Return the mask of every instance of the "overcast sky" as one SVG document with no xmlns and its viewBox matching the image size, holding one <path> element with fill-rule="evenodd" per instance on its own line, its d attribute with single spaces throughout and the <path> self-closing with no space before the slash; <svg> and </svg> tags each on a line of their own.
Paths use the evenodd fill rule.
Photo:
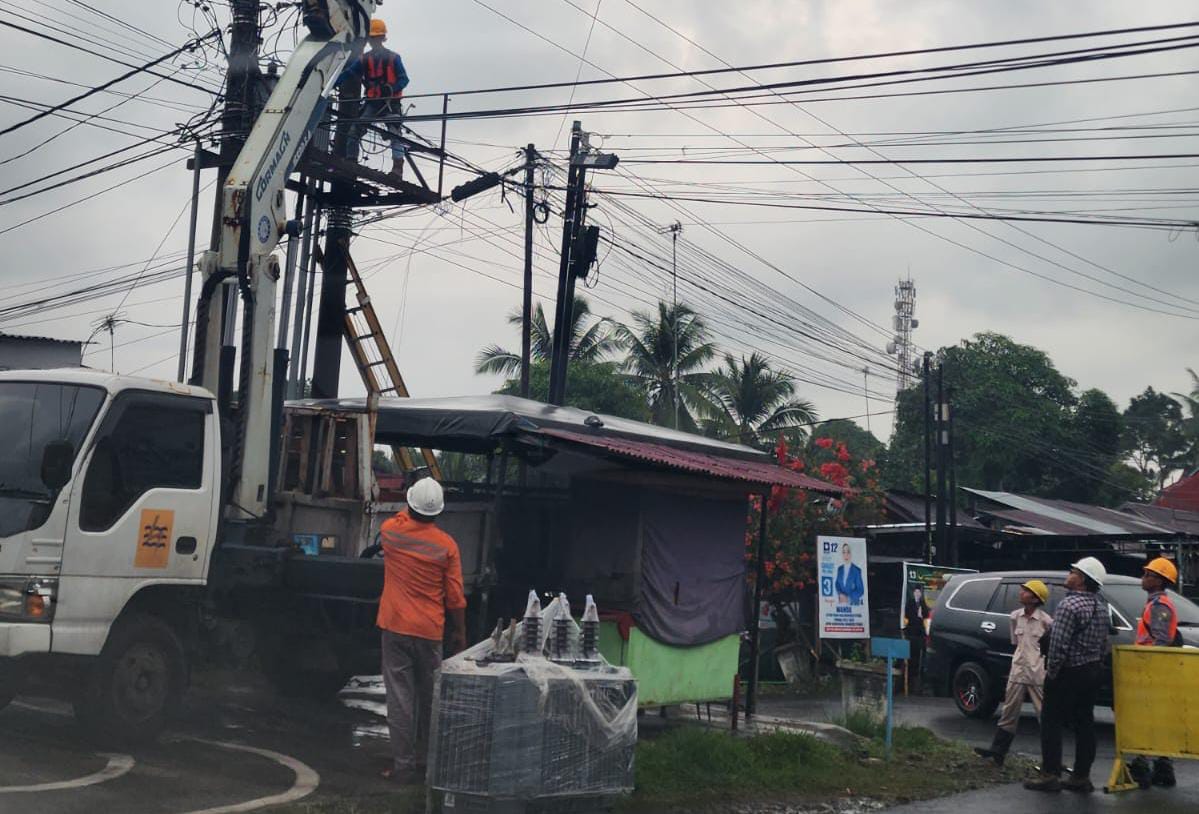
<svg viewBox="0 0 1199 814">
<path fill-rule="evenodd" d="M 827 418 L 865 413 L 861 372 L 812 358 L 790 333 L 757 330 L 751 312 L 788 297 L 881 348 L 892 316 L 894 284 L 909 272 L 917 287 L 918 345 L 936 349 L 982 331 L 997 331 L 1047 351 L 1064 374 L 1109 393 L 1121 405 L 1148 385 L 1168 392 L 1188 389 L 1199 322 L 1149 311 L 1199 307 L 1199 243 L 1193 233 L 1086 225 L 952 221 L 695 203 L 680 212 L 659 201 L 624 200 L 657 225 L 681 219 L 680 258 L 704 250 L 776 291 L 777 297 L 744 288 L 744 310 L 703 302 L 682 263 L 681 297 L 698 302 L 722 347 L 740 355 L 756 348 L 827 386 L 804 382 L 800 391 Z M 619 175 L 595 183 L 633 190 L 632 175 L 675 193 L 711 194 L 715 184 L 791 193 L 910 193 L 884 203 L 922 209 L 961 204 L 944 192 L 960 193 L 981 207 L 1106 212 L 1137 217 L 1199 219 L 1199 159 L 1118 163 L 914 165 L 923 180 L 891 165 L 862 167 L 893 189 L 850 166 L 733 166 L 634 164 L 631 159 L 739 146 L 718 131 L 758 148 L 830 147 L 770 154 L 789 159 L 878 158 L 863 148 L 834 146 L 870 133 L 960 131 L 1095 120 L 1055 127 L 1183 125 L 1177 133 L 1199 132 L 1199 96 L 1193 75 L 986 92 L 717 109 L 686 115 L 677 111 L 583 113 L 583 129 L 603 135 L 602 146 L 629 159 Z M 790 2 L 638 1 L 709 54 L 619 0 L 488 0 L 488 4 L 546 38 L 542 39 L 473 0 L 423 4 L 389 0 L 380 10 L 412 78 L 412 94 L 656 72 L 799 60 L 1188 21 L 1196 16 L 1194 2 Z M 490 392 L 500 380 L 473 374 L 474 355 L 485 344 L 520 345 L 506 315 L 519 302 L 521 210 L 492 191 L 460 206 L 411 213 L 365 228 L 353 248 L 413 395 L 432 396 Z M 0 207 L 0 307 L 62 292 L 63 276 L 180 255 L 185 248 L 190 175 L 181 151 Z M 86 340 L 99 318 L 118 307 L 128 322 L 90 349 L 88 365 L 172 378 L 177 348 L 182 282 L 178 278 L 42 314 L 0 319 L 0 330 Z M 140 125 L 165 131 L 208 104 L 208 96 L 164 82 L 106 114 L 125 135 L 82 125 L 0 169 L 4 189 L 132 143 Z M 0 94 L 7 98 L 59 103 L 81 90 L 45 77 L 93 85 L 122 73 L 124 68 L 9 28 L 0 31 Z M 450 150 L 484 167 L 507 168 L 527 142 L 547 151 L 566 147 L 571 119 L 552 115 L 449 123 Z M 1199 137 L 875 148 L 887 158 L 1194 153 Z M 132 49 L 126 59 L 137 64 L 170 48 L 95 17 L 75 3 L 0 1 L 0 18 L 36 29 L 49 20 L 72 42 L 84 34 Z M 1072 79 L 1199 69 L 1193 48 L 1107 62 L 955 80 L 957 86 Z M 613 260 L 589 294 L 596 312 L 618 319 L 668 291 L 668 274 L 648 266 L 635 275 Z M 1091 41 L 852 63 L 758 73 L 763 82 L 943 64 L 1096 45 Z M 191 37 L 191 15 L 171 1 L 94 0 L 91 4 L 177 45 Z M 570 90 L 453 98 L 451 110 L 565 103 Z M 610 202 L 596 199 L 591 222 L 669 257 L 669 237 L 632 231 Z M 20 155 L 71 124 L 49 117 L 0 138 L 0 161 Z M 537 294 L 553 297 L 557 228 L 538 234 Z M 870 376 L 874 411 L 889 411 L 894 375 L 877 369 Z M 1003 192 L 1122 190 L 1099 198 L 1002 197 Z M 637 97 L 626 85 L 580 89 L 574 100 Z M 638 84 L 651 93 L 680 93 L 703 88 L 690 79 Z M 71 108 L 93 114 L 121 100 L 102 93 Z M 7 126 L 32 113 L 10 101 L 0 105 L 0 125 Z M 363 392 L 348 357 L 343 366 L 343 393 Z M 416 98 L 413 114 L 438 113 L 440 99 Z M 1052 280 L 1142 305 L 1140 309 L 1056 285 Z M 722 88 L 747 82 L 734 74 L 706 79 Z M 207 238 L 211 189 L 201 210 L 201 235 Z M 134 93 L 150 83 L 141 77 L 116 87 Z M 890 432 L 890 415 L 873 419 L 876 434 Z M 16 225 L 88 196 L 94 197 L 22 226 Z M 221 65 L 213 65 L 199 80 L 219 82 Z M 170 167 L 98 194 L 172 160 Z M 727 157 L 762 160 L 760 155 L 738 149 Z M 435 138 L 436 124 L 413 125 Z M 864 208 L 849 198 L 824 202 Z M 1160 303 L 1110 287 L 1129 288 Z"/>
</svg>

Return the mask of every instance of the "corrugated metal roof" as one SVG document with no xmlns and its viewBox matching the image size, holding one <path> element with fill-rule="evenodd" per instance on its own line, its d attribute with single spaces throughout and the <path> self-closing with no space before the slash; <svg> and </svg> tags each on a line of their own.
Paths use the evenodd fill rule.
<svg viewBox="0 0 1199 814">
<path fill-rule="evenodd" d="M 1149 505 L 1129 502 L 1121 506 L 1121 512 L 1133 514 L 1160 526 L 1170 528 L 1193 537 L 1199 537 L 1199 512 L 1173 508 L 1160 505 Z"/>
<path fill-rule="evenodd" d="M 622 457 L 683 471 L 761 486 L 779 486 L 809 490 L 831 495 L 841 495 L 848 490 L 807 475 L 784 468 L 769 460 L 755 461 L 724 457 L 693 450 L 685 450 L 658 443 L 613 436 L 602 436 L 550 428 L 542 428 L 533 433 L 604 451 Z"/>
<path fill-rule="evenodd" d="M 962 487 L 963 491 L 1005 507 L 1007 510 L 987 510 L 980 507 L 980 513 L 1001 519 L 1023 528 L 1025 532 L 1066 536 L 1096 536 L 1159 537 L 1175 535 L 1177 531 L 1116 510 L 1072 502 L 1000 492 L 995 492 Z"/>
<path fill-rule="evenodd" d="M 12 339 L 22 341 L 30 341 L 56 344 L 77 345 L 83 345 L 82 340 L 68 340 L 46 337 L 27 335 L 22 335 L 4 332 L 0 332 L 0 340 L 7 339 Z"/>
<path fill-rule="evenodd" d="M 1199 512 L 1199 470 L 1183 478 L 1163 490 L 1157 501 L 1155 501 L 1156 505 L 1177 509 Z"/>
</svg>

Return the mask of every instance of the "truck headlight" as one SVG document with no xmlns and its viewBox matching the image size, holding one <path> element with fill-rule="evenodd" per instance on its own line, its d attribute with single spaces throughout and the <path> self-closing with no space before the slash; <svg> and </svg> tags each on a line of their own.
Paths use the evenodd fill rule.
<svg viewBox="0 0 1199 814">
<path fill-rule="evenodd" d="M 11 621 L 36 622 L 50 622 L 53 617 L 59 580 L 49 577 L 0 577 L 0 619 Z"/>
</svg>

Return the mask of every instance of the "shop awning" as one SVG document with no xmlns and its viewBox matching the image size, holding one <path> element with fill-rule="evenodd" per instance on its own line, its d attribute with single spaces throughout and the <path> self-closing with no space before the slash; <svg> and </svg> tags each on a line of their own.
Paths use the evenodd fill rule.
<svg viewBox="0 0 1199 814">
<path fill-rule="evenodd" d="M 698 451 L 680 449 L 660 443 L 613 436 L 604 436 L 567 430 L 544 428 L 533 434 L 554 439 L 626 460 L 677 471 L 682 471 L 762 487 L 777 486 L 808 490 L 834 496 L 843 494 L 846 489 L 810 476 L 781 467 L 768 458 L 758 461 L 729 458 Z"/>
</svg>

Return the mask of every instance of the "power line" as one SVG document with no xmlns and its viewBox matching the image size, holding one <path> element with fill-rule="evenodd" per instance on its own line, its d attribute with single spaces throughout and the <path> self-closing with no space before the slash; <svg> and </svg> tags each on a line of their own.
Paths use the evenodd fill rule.
<svg viewBox="0 0 1199 814">
<path fill-rule="evenodd" d="M 74 44 L 60 38 L 31 29 L 6 20 L 0 19 L 1 25 L 56 43 L 75 50 L 90 54 L 104 60 L 153 75 L 182 86 L 210 94 L 221 95 L 212 89 L 168 75 L 155 72 L 94 51 L 83 46 Z"/>
<path fill-rule="evenodd" d="M 665 72 L 618 77 L 614 75 L 604 78 L 570 82 L 554 82 L 449 91 L 450 96 L 462 96 L 574 87 L 705 76 L 742 72 L 759 71 L 857 61 L 882 59 L 1031 44 L 1194 28 L 1199 27 L 1199 21 L 1155 26 L 1135 27 L 956 45 L 835 57 L 684 71 Z M 479 5 L 538 38 L 556 45 L 552 40 L 481 0 L 473 0 Z M 441 97 L 445 92 L 419 94 L 407 94 L 405 98 Z"/>
<path fill-rule="evenodd" d="M 0 130 L 0 136 L 11 133 L 56 112 L 67 108 L 78 102 L 117 84 L 140 73 L 153 73 L 150 69 L 186 51 L 194 50 L 199 41 L 194 40 L 176 49 L 141 66 L 136 67 L 129 71 L 111 80 L 68 99 L 34 115 Z M 173 79 L 173 75 L 160 75 L 164 79 Z M 211 36 L 220 32 L 212 32 Z"/>
</svg>

